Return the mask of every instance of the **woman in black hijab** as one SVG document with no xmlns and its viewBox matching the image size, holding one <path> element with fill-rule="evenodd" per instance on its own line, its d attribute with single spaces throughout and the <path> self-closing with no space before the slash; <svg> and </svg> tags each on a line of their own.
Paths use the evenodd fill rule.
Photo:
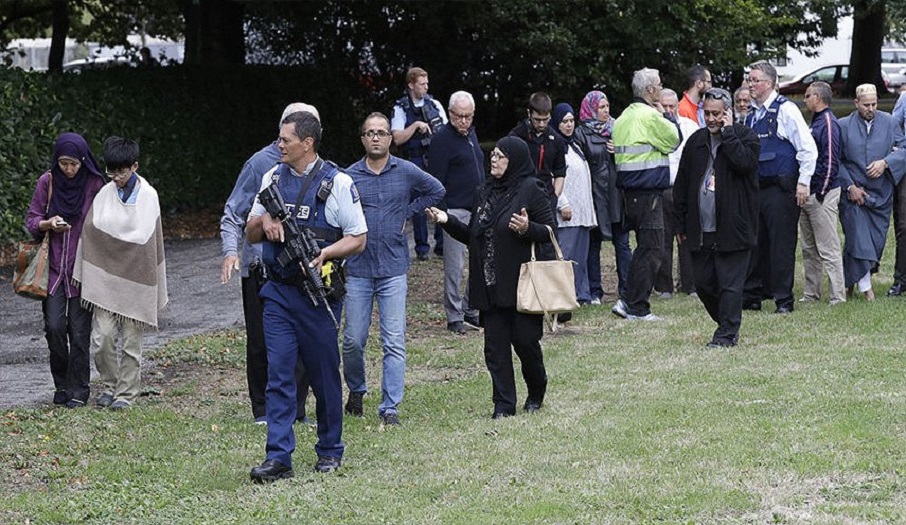
<svg viewBox="0 0 906 525">
<path fill-rule="evenodd" d="M 520 359 L 528 394 L 524 406 L 526 412 L 535 412 L 541 408 L 546 390 L 547 380 L 540 343 L 543 332 L 543 315 L 524 314 L 516 312 L 516 291 L 520 265 L 530 259 L 531 243 L 550 243 L 550 236 L 546 226 L 555 227 L 547 193 L 537 177 L 527 145 L 520 138 L 508 136 L 498 141 L 490 156 L 490 177 L 477 191 L 470 224 L 466 225 L 438 208 L 426 209 L 427 215 L 441 225 L 448 234 L 469 246 L 469 304 L 479 310 L 484 331 L 486 364 L 492 379 L 494 409 L 492 417 L 497 418 L 515 415 L 517 403 L 512 358 L 513 349 Z"/>
</svg>

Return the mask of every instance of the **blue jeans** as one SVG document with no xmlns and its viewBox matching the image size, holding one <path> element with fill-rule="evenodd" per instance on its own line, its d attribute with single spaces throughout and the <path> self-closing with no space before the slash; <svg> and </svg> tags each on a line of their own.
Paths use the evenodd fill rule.
<svg viewBox="0 0 906 525">
<path fill-rule="evenodd" d="M 590 290 L 588 271 L 588 260 L 590 233 L 592 228 L 583 226 L 579 227 L 562 227 L 557 229 L 557 237 L 565 259 L 574 261 L 574 275 L 577 299 L 581 303 L 589 303 L 592 298 Z"/>
<path fill-rule="evenodd" d="M 378 278 L 370 278 L 349 276 L 347 284 L 347 294 L 345 300 L 346 318 L 343 336 L 343 369 L 345 381 L 350 392 L 367 393 L 364 357 L 364 352 L 372 317 L 374 302 L 376 297 L 379 313 L 380 338 L 383 354 L 382 399 L 377 412 L 381 416 L 389 412 L 398 412 L 398 406 L 403 398 L 406 355 L 405 344 L 406 318 L 407 274 L 397 276 Z"/>
<path fill-rule="evenodd" d="M 628 231 L 624 231 L 621 223 L 612 223 L 612 242 L 614 246 L 618 284 L 617 296 L 622 296 L 625 290 L 632 254 Z M 592 228 L 591 233 L 588 258 L 587 262 L 590 290 L 592 299 L 601 299 L 604 294 L 601 276 L 600 251 L 603 237 L 599 228 Z"/>
</svg>

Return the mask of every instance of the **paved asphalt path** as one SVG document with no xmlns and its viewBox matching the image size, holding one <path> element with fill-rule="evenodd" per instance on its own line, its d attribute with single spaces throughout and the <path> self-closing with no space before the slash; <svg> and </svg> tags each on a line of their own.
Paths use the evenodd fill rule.
<svg viewBox="0 0 906 525">
<path fill-rule="evenodd" d="M 169 341 L 218 329 L 243 325 L 240 284 L 236 274 L 228 285 L 220 284 L 220 239 L 166 241 L 165 248 L 170 304 L 161 315 L 159 331 L 149 330 L 144 333 L 144 349 L 155 348 Z M 44 336 L 41 302 L 17 297 L 12 290 L 12 267 L 0 268 L 0 409 L 49 403 L 53 393 L 53 384 L 49 369 L 47 345 Z M 92 378 L 96 377 L 92 355 Z"/>
</svg>

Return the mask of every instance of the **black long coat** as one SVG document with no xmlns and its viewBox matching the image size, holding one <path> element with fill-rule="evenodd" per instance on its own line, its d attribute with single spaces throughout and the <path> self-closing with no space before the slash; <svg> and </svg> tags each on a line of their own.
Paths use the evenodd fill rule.
<svg viewBox="0 0 906 525">
<path fill-rule="evenodd" d="M 715 159 L 715 200 L 717 231 L 716 251 L 734 251 L 754 248 L 757 242 L 759 184 L 757 174 L 760 140 L 753 130 L 741 124 L 735 124 L 721 130 L 721 141 Z M 703 128 L 691 135 L 684 148 L 673 190 L 676 233 L 685 235 L 688 248 L 693 251 L 700 250 L 702 243 L 699 204 L 703 179 L 709 163 L 711 143 L 709 128 Z"/>
<path fill-rule="evenodd" d="M 542 182 L 533 177 L 525 177 L 517 183 L 515 197 L 510 199 L 493 228 L 494 235 L 495 255 L 492 263 L 498 284 L 491 289 L 486 285 L 484 269 L 486 251 L 486 240 L 478 231 L 478 217 L 483 198 L 481 189 L 477 191 L 470 222 L 467 226 L 451 215 L 443 227 L 452 237 L 468 246 L 469 250 L 469 305 L 479 310 L 487 310 L 493 307 L 515 307 L 518 276 L 521 264 L 530 260 L 531 243 L 550 243 L 550 238 L 546 225 L 555 227 L 549 199 Z M 511 215 L 524 207 L 530 220 L 528 230 L 522 236 L 508 228 Z M 542 259 L 539 252 L 544 251 L 536 244 L 536 258 Z"/>
<path fill-rule="evenodd" d="M 600 231 L 606 240 L 612 239 L 612 223 L 622 222 L 623 210 L 621 190 L 616 187 L 616 169 L 614 157 L 606 148 L 607 139 L 599 134 L 591 131 L 584 124 L 576 127 L 574 141 L 578 144 L 586 158 L 591 172 L 593 200 Z"/>
</svg>

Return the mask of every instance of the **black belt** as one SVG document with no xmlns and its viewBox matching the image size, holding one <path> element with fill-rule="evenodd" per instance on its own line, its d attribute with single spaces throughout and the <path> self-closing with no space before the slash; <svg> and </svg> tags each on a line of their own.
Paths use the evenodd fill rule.
<svg viewBox="0 0 906 525">
<path fill-rule="evenodd" d="M 759 187 L 762 189 L 774 186 L 778 186 L 784 189 L 790 189 L 795 190 L 795 186 L 798 180 L 798 175 L 785 175 L 765 177 L 759 177 Z"/>
</svg>

